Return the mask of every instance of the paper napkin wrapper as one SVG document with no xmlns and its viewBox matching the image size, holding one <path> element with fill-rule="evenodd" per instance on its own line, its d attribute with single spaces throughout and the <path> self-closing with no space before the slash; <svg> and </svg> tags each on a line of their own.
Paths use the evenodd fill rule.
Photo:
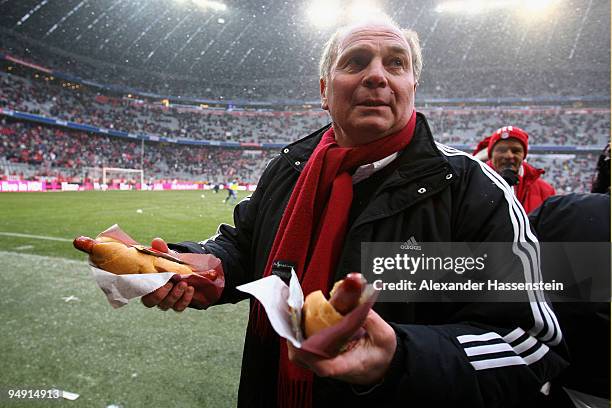
<svg viewBox="0 0 612 408">
<path fill-rule="evenodd" d="M 141 245 L 115 224 L 101 233 L 97 237 L 108 237 L 134 247 L 143 252 L 156 256 L 160 256 L 172 260 L 177 260 L 189 266 L 194 270 L 194 274 L 186 275 L 180 275 L 172 272 L 117 275 L 101 269 L 90 263 L 90 267 L 94 278 L 99 286 L 105 294 L 110 304 L 115 308 L 123 306 L 131 299 L 143 296 L 154 291 L 164 285 L 169 281 L 176 283 L 183 280 L 189 285 L 194 287 L 194 295 L 190 306 L 197 308 L 206 308 L 220 297 L 225 283 L 223 271 L 220 259 L 210 254 L 194 254 L 190 253 L 180 254 L 176 257 L 154 250 L 149 247 Z M 208 276 L 204 276 L 204 272 L 216 270 L 216 277 L 212 281 Z"/>
<path fill-rule="evenodd" d="M 301 331 L 301 312 L 304 301 L 303 292 L 296 274 L 292 271 L 289 287 L 282 279 L 275 275 L 269 276 L 237 287 L 237 289 L 250 294 L 256 298 L 263 306 L 273 329 L 281 337 L 291 342 L 293 346 L 305 352 L 311 353 L 324 358 L 329 358 L 338 354 L 339 350 L 338 345 L 344 344 L 353 339 L 361 337 L 365 332 L 362 327 L 366 317 L 376 300 L 377 292 L 373 290 L 366 300 L 343 318 L 339 323 L 323 330 L 305 340 Z M 297 321 L 293 321 L 290 307 L 297 311 Z"/>
</svg>

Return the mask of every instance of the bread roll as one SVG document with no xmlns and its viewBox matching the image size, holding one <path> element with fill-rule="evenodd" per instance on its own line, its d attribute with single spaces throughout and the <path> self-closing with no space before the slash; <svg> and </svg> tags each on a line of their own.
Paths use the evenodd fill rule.
<svg viewBox="0 0 612 408">
<path fill-rule="evenodd" d="M 343 317 L 331 304 L 325 297 L 321 291 L 312 292 L 306 297 L 302 311 L 303 313 L 304 333 L 307 338 L 328 327 L 330 327 L 338 323 Z"/>
<path fill-rule="evenodd" d="M 304 333 L 307 338 L 326 328 L 337 324 L 345 315 L 349 313 L 359 305 L 361 296 L 365 287 L 365 280 L 361 274 L 357 273 L 352 273 L 347 275 L 345 279 L 336 282 L 330 294 L 332 298 L 328 301 L 320 290 L 308 294 L 304 302 L 302 320 Z"/>
<path fill-rule="evenodd" d="M 107 237 L 101 237 L 95 240 L 85 237 L 80 237 L 74 240 L 74 247 L 88 253 L 89 253 L 91 262 L 99 268 L 115 274 L 136 274 L 166 272 L 173 272 L 179 274 L 190 274 L 194 272 L 186 265 L 180 264 L 165 258 L 143 253 L 134 248 Z"/>
</svg>

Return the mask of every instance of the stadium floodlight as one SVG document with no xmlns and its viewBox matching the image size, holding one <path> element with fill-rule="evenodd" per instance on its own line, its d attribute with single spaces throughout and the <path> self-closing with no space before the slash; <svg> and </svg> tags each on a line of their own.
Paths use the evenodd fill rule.
<svg viewBox="0 0 612 408">
<path fill-rule="evenodd" d="M 436 12 L 445 13 L 478 14 L 498 10 L 506 9 L 524 11 L 544 11 L 554 4 L 557 0 L 489 0 L 485 1 L 481 0 L 452 0 L 438 4 L 435 9 Z"/>
<path fill-rule="evenodd" d="M 381 9 L 374 0 L 355 0 L 351 5 L 349 11 L 350 19 L 353 21 L 357 21 L 369 18 L 374 15 L 378 15 L 383 13 Z"/>
<path fill-rule="evenodd" d="M 491 10 L 508 6 L 513 1 L 496 1 L 488 0 L 490 1 L 472 0 L 454 0 L 438 4 L 434 10 L 440 13 L 453 13 L 476 14 Z"/>
<path fill-rule="evenodd" d="M 336 0 L 313 0 L 306 12 L 311 22 L 318 27 L 327 27 L 342 23 L 349 23 L 362 20 L 383 13 L 382 8 L 377 4 L 376 0 L 352 0 L 351 2 Z"/>
<path fill-rule="evenodd" d="M 217 1 L 207 0 L 191 0 L 194 4 L 202 8 L 207 9 L 211 9 L 215 11 L 223 11 L 227 10 L 227 6 L 223 3 Z"/>
<path fill-rule="evenodd" d="M 308 7 L 306 13 L 309 19 L 315 26 L 322 27 L 327 27 L 335 25 L 338 21 L 342 10 L 338 0 L 314 0 Z"/>
<path fill-rule="evenodd" d="M 340 6 L 340 2 L 337 0 L 314 0 L 310 5 L 306 11 L 309 20 L 315 25 L 319 27 L 328 27 L 336 24 L 340 17 L 342 10 Z"/>
<path fill-rule="evenodd" d="M 553 1 L 551 0 L 523 0 L 522 2 L 523 8 L 535 11 L 540 11 L 545 9 L 552 5 Z"/>
</svg>

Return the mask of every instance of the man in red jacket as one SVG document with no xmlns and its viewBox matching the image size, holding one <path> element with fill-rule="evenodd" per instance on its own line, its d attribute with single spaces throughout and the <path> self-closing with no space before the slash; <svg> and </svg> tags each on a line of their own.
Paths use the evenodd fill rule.
<svg viewBox="0 0 612 408">
<path fill-rule="evenodd" d="M 524 161 L 528 151 L 528 134 L 520 128 L 512 126 L 504 126 L 493 133 L 488 139 L 487 151 L 489 160 L 487 164 L 502 176 L 514 190 L 515 194 L 527 213 L 539 207 L 546 198 L 556 194 L 555 189 L 540 177 L 546 171 L 533 167 Z"/>
</svg>

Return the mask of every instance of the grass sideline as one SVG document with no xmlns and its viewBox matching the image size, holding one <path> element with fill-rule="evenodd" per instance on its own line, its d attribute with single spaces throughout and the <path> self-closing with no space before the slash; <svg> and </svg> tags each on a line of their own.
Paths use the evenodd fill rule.
<svg viewBox="0 0 612 408">
<path fill-rule="evenodd" d="M 119 224 L 124 231 L 143 244 L 149 243 L 152 238 L 159 236 L 170 242 L 185 240 L 201 240 L 214 234 L 220 222 L 232 223 L 232 206 L 221 201 L 227 196 L 222 191 L 218 193 L 195 191 L 119 191 L 97 192 L 86 192 L 34 193 L 1 193 L 0 198 L 0 233 L 14 233 L 61 238 L 71 240 L 80 235 L 95 237 L 100 232 L 114 224 Z M 0 249 L 7 251 L 16 250 L 20 252 L 83 260 L 85 256 L 73 248 L 72 243 L 19 237 L 5 236 L 0 234 Z M 239 200 L 247 194 L 241 192 Z"/>
<path fill-rule="evenodd" d="M 74 405 L 81 407 L 102 407 L 114 404 L 122 406 L 207 407 L 235 407 L 244 332 L 248 311 L 247 303 L 214 307 L 206 311 L 188 310 L 181 314 L 146 309 L 137 301 L 119 309 L 112 309 L 90 276 L 85 256 L 66 242 L 0 235 L 0 255 L 4 261 L 0 271 L 0 315 L 3 326 L 1 354 L 4 368 L 0 372 L 0 388 L 57 388 L 80 394 Z M 232 206 L 222 203 L 226 194 L 195 191 L 161 192 L 113 191 L 109 192 L 37 193 L 1 193 L 0 198 L 0 232 L 45 236 L 70 240 L 79 235 L 94 236 L 116 222 L 136 240 L 144 243 L 158 235 L 171 242 L 181 240 L 200 240 L 213 234 L 220 222 L 232 222 Z M 9 406 L 32 406 L 32 402 L 11 402 Z M 35 402 L 36 406 L 54 406 L 55 402 Z M 6 396 L 0 396 L 0 405 L 7 403 Z"/>
</svg>

